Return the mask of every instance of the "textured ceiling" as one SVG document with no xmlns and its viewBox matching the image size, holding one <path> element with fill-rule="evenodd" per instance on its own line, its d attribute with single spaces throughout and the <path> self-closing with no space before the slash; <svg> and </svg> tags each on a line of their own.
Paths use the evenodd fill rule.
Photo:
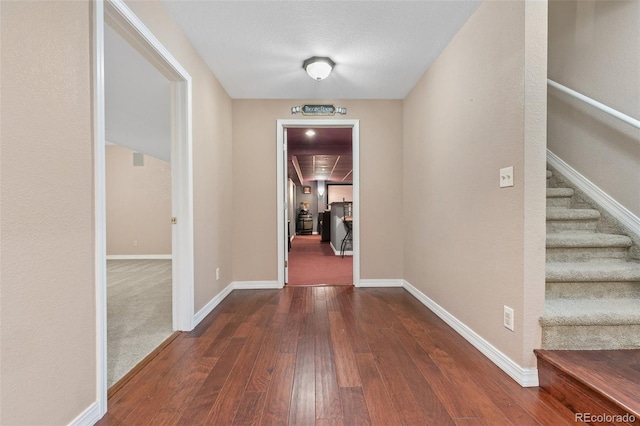
<svg viewBox="0 0 640 426">
<path fill-rule="evenodd" d="M 403 99 L 430 65 L 479 5 L 479 1 L 448 0 L 444 1 L 185 1 L 167 0 L 166 6 L 187 36 L 232 98 L 279 99 Z M 312 56 L 330 56 L 337 64 L 333 72 L 325 81 L 317 82 L 308 77 L 302 68 L 303 60 Z"/>
</svg>

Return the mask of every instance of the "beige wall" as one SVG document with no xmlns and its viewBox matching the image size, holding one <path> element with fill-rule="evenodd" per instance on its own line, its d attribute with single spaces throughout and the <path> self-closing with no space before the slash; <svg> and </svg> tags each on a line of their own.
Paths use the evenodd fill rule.
<svg viewBox="0 0 640 426">
<path fill-rule="evenodd" d="M 545 83 L 544 66 L 529 64 L 536 75 L 535 81 L 529 81 L 525 68 L 526 59 L 542 61 L 540 53 L 530 59 L 525 48 L 525 2 L 484 2 L 450 43 L 404 100 L 404 275 L 406 280 L 520 365 L 526 367 L 533 366 L 532 347 L 523 350 L 524 335 L 538 335 L 537 317 L 542 311 L 544 284 L 544 222 L 544 113 L 544 97 Z M 529 242 L 535 247 L 533 270 L 525 270 L 525 220 L 528 202 L 536 213 L 526 220 L 542 230 L 537 240 Z M 524 317 L 526 275 L 530 272 L 537 290 L 534 302 L 538 305 Z M 515 187 L 499 189 L 499 168 L 514 166 Z M 513 333 L 502 326 L 503 304 L 515 308 L 517 330 Z M 539 119 L 531 121 L 529 105 L 525 111 L 526 94 L 536 91 Z M 537 19 L 542 22 L 538 46 L 545 46 L 545 5 Z M 525 143 L 537 153 L 535 162 L 525 158 Z M 541 188 L 526 200 L 527 185 Z M 525 167 L 534 167 L 536 161 L 538 170 L 528 170 L 530 182 L 524 182 Z M 421 220 L 419 227 L 413 220 L 417 212 Z M 538 140 L 527 140 L 529 130 Z"/>
<path fill-rule="evenodd" d="M 232 160 L 231 135 L 231 118 L 232 106 L 230 98 L 171 17 L 163 4 L 157 1 L 130 1 L 126 3 L 160 41 L 191 75 L 193 83 L 193 156 L 195 289 L 195 308 L 196 312 L 218 294 L 232 281 L 232 254 L 231 247 L 234 242 L 232 235 L 233 212 L 231 208 L 233 185 L 231 171 Z M 219 266 L 221 271 L 221 280 L 215 281 L 215 270 Z"/>
<path fill-rule="evenodd" d="M 171 164 L 145 154 L 143 166 L 133 166 L 133 150 L 115 145 L 106 146 L 106 233 L 107 255 L 164 255 L 172 253 L 172 231 L 170 222 L 171 212 Z"/>
<path fill-rule="evenodd" d="M 397 219 L 401 213 L 402 191 L 402 102 L 393 100 L 233 100 L 233 157 L 234 265 L 234 281 L 273 281 L 277 280 L 276 183 L 276 120 L 300 118 L 291 115 L 290 107 L 315 102 L 330 103 L 349 108 L 345 119 L 360 119 L 361 279 L 402 279 L 402 237 Z"/>
<path fill-rule="evenodd" d="M 639 120 L 640 117 L 640 2 L 636 0 L 628 1 L 597 1 L 589 0 L 557 1 L 549 2 L 549 78 L 554 80 Z M 550 88 L 549 93 L 549 149 L 636 215 L 640 217 L 640 131 Z"/>
<path fill-rule="evenodd" d="M 93 213 L 93 181 L 91 65 L 92 11 L 89 2 L 1 2 L 2 59 L 1 134 L 1 262 L 0 332 L 1 338 L 1 424 L 56 425 L 68 424 L 96 400 L 96 372 Z M 195 309 L 199 310 L 229 284 L 232 273 L 231 243 L 231 100 L 159 2 L 129 2 L 133 10 L 187 70 L 193 79 L 193 143 L 195 231 Z M 222 274 L 221 281 L 215 281 L 215 269 L 220 266 Z"/>
<path fill-rule="evenodd" d="M 0 333 L 3 339 L 0 349 L 1 425 L 66 425 L 96 400 L 95 384 L 96 370 L 94 275 L 92 136 L 91 117 L 91 10 L 88 2 L 2 2 L 1 6 L 1 133 L 0 242 L 1 258 Z"/>
</svg>

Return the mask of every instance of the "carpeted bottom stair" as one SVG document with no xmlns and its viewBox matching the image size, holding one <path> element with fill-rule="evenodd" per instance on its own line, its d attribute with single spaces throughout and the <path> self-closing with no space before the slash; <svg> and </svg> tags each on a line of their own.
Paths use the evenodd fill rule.
<svg viewBox="0 0 640 426">
<path fill-rule="evenodd" d="M 589 350 L 602 349 L 640 349 L 640 263 L 629 255 L 633 244 L 632 239 L 625 235 L 613 233 L 603 223 L 599 210 L 582 207 L 573 189 L 569 188 L 549 171 L 547 175 L 547 238 L 546 291 L 545 312 L 540 321 L 542 328 L 542 345 L 544 349 Z"/>
</svg>

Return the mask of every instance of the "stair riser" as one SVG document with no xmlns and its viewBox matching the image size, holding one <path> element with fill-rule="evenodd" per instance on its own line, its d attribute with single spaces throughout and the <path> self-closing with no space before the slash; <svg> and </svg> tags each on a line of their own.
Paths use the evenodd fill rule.
<svg viewBox="0 0 640 426">
<path fill-rule="evenodd" d="M 551 207 L 570 208 L 571 206 L 571 198 L 569 197 L 548 197 L 546 200 L 546 205 L 547 207 Z"/>
<path fill-rule="evenodd" d="M 638 425 L 638 413 L 634 411 L 631 412 L 621 404 L 613 397 L 598 389 L 589 383 L 582 380 L 583 376 L 590 377 L 585 374 L 578 378 L 544 359 L 538 355 L 539 386 L 555 398 L 576 414 L 576 424 L 579 412 L 582 417 L 587 413 L 595 413 L 599 416 L 612 416 L 616 421 L 615 425 Z M 606 424 L 600 422 L 592 424 Z"/>
<path fill-rule="evenodd" d="M 591 326 L 545 326 L 542 330 L 542 346 L 545 349 L 560 350 L 610 350 L 633 349 L 640 349 L 640 325 L 618 325 L 612 326 L 595 325 Z"/>
<path fill-rule="evenodd" d="M 556 282 L 554 283 L 546 283 L 546 290 L 545 295 L 547 300 L 559 298 L 631 298 L 640 298 L 640 282 L 566 282 L 560 283 Z"/>
<path fill-rule="evenodd" d="M 628 260 L 628 249 L 623 247 L 619 248 L 616 247 L 612 248 L 594 248 L 590 247 L 584 248 L 546 248 L 546 262 L 578 262 L 601 261 L 616 261 L 620 262 Z"/>
<path fill-rule="evenodd" d="M 597 220 L 551 220 L 547 219 L 546 226 L 546 233 L 571 232 L 595 232 L 597 225 Z"/>
</svg>

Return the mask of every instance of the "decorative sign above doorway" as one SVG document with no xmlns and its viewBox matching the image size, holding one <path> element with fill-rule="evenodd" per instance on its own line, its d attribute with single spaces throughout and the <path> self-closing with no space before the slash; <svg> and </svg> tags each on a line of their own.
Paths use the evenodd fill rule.
<svg viewBox="0 0 640 426">
<path fill-rule="evenodd" d="M 301 113 L 306 116 L 332 116 L 336 114 L 344 115 L 347 113 L 347 109 L 342 107 L 336 107 L 333 105 L 324 105 L 315 104 L 311 105 L 295 106 L 291 108 L 291 113 L 294 114 Z"/>
</svg>

